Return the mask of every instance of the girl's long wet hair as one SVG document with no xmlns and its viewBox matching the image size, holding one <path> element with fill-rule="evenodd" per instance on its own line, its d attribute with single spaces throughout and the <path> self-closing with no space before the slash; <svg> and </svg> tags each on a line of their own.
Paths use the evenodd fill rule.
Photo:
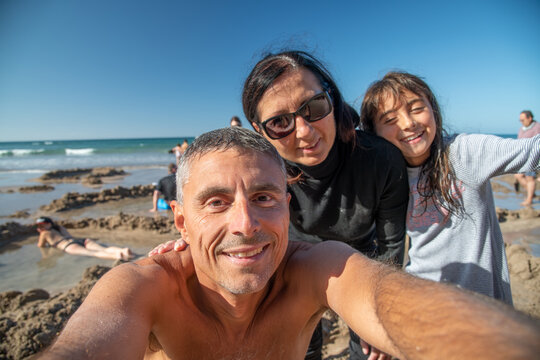
<svg viewBox="0 0 540 360">
<path fill-rule="evenodd" d="M 420 97 L 425 97 L 432 107 L 436 128 L 435 137 L 430 147 L 430 156 L 423 165 L 419 177 L 417 188 L 418 192 L 422 198 L 422 203 L 426 212 L 428 199 L 433 198 L 434 203 L 440 213 L 444 214 L 443 208 L 448 213 L 444 215 L 463 213 L 463 207 L 455 173 L 449 161 L 448 149 L 445 147 L 443 139 L 447 134 L 443 127 L 441 111 L 435 96 L 427 84 L 420 77 L 404 72 L 389 72 L 382 79 L 371 84 L 366 93 L 363 100 L 360 115 L 361 125 L 365 131 L 375 133 L 375 122 L 384 102 L 388 99 L 393 99 L 395 109 L 406 103 L 404 92 L 409 91 Z"/>
</svg>

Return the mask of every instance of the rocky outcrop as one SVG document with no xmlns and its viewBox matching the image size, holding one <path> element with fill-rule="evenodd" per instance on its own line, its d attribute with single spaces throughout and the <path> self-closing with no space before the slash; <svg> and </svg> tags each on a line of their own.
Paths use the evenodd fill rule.
<svg viewBox="0 0 540 360">
<path fill-rule="evenodd" d="M 83 193 L 72 192 L 64 194 L 60 199 L 55 199 L 49 204 L 40 207 L 40 210 L 47 212 L 58 212 L 92 205 L 97 203 L 101 203 L 128 198 L 132 198 L 143 197 L 152 195 L 155 188 L 151 185 L 138 185 L 130 188 L 125 188 L 120 186 L 110 189 L 105 189 L 99 192 Z"/>
<path fill-rule="evenodd" d="M 11 291 L 0 293 L 0 359 L 24 359 L 42 350 L 51 344 L 71 315 L 76 311 L 98 279 L 111 268 L 100 266 L 94 266 L 85 270 L 82 280 L 75 287 L 51 297 L 47 291 L 40 289 L 35 289 L 22 293 L 18 291 Z"/>
</svg>

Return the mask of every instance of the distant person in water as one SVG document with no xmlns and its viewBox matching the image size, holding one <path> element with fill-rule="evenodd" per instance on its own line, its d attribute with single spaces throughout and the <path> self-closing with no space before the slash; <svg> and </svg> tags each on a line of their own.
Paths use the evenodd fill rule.
<svg viewBox="0 0 540 360">
<path fill-rule="evenodd" d="M 153 207 L 149 212 L 154 212 L 158 211 L 158 202 L 161 194 L 163 195 L 167 210 L 171 208 L 169 206 L 169 202 L 176 199 L 176 179 L 177 164 L 170 163 L 168 167 L 169 174 L 166 176 L 160 179 L 153 194 Z"/>
<path fill-rule="evenodd" d="M 177 145 L 170 150 L 169 149 L 169 153 L 174 153 L 176 159 L 176 163 L 177 165 L 181 157 L 189 145 L 186 139 L 184 139 L 182 143 L 183 144 L 177 143 Z"/>
<path fill-rule="evenodd" d="M 237 116 L 233 116 L 230 121 L 230 126 L 237 126 L 242 127 L 242 124 L 240 118 Z"/>
<path fill-rule="evenodd" d="M 524 206 L 531 206 L 535 193 L 535 182 L 536 172 L 532 171 L 528 172 L 515 174 L 516 181 L 515 186 L 517 191 L 519 191 L 519 185 L 526 189 L 526 195 L 525 200 L 520 204 Z M 529 110 L 525 110 L 520 113 L 519 121 L 520 121 L 522 125 L 519 130 L 518 135 L 518 139 L 527 138 L 531 138 L 539 134 L 540 134 L 540 125 L 533 117 L 533 113 Z"/>
<path fill-rule="evenodd" d="M 48 246 L 57 248 L 69 254 L 85 256 L 91 256 L 106 259 L 119 260 L 130 261 L 135 256 L 129 248 L 121 248 L 113 246 L 108 247 L 102 245 L 91 239 L 76 239 L 63 227 L 57 224 L 50 217 L 41 217 L 36 220 L 37 230 L 40 234 L 37 247 L 46 247 Z"/>
</svg>

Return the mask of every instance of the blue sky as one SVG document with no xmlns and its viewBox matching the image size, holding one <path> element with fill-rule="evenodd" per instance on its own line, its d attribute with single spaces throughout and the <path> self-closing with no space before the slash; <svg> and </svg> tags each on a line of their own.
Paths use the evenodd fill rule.
<svg viewBox="0 0 540 360">
<path fill-rule="evenodd" d="M 191 1 L 40 0 L 0 0 L 0 141 L 193 136 L 218 127 L 227 126 L 231 115 L 239 115 L 245 123 L 241 105 L 241 87 L 251 68 L 265 51 L 297 48 L 314 53 L 329 67 L 347 100 L 357 108 L 368 85 L 390 70 L 399 69 L 421 75 L 436 93 L 443 109 L 445 126 L 452 131 L 490 133 L 517 133 L 519 126 L 518 118 L 521 110 L 530 109 L 540 117 L 540 6 L 539 0 L 373 1 Z"/>
</svg>

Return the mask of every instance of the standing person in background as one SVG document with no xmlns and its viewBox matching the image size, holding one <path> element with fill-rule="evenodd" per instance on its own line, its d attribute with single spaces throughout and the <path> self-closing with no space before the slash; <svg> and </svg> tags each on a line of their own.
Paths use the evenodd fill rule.
<svg viewBox="0 0 540 360">
<path fill-rule="evenodd" d="M 186 140 L 188 139 L 184 139 L 180 147 L 181 147 L 181 156 L 186 151 L 189 145 L 188 141 Z M 178 165 L 178 160 L 177 163 Z"/>
<path fill-rule="evenodd" d="M 177 143 L 177 145 L 171 149 L 170 148 L 169 153 L 173 153 L 175 156 L 176 160 L 176 164 L 180 163 L 179 162 L 180 158 L 185 150 L 183 149 L 181 144 L 179 143 Z"/>
<path fill-rule="evenodd" d="M 176 199 L 176 175 L 177 165 L 171 163 L 168 167 L 169 174 L 161 179 L 160 180 L 153 194 L 153 208 L 148 211 L 153 212 L 158 211 L 158 201 L 161 193 L 164 197 L 164 200 L 167 204 L 168 207 L 170 202 L 171 201 Z"/>
<path fill-rule="evenodd" d="M 230 121 L 230 126 L 237 126 L 242 127 L 242 124 L 240 118 L 237 116 L 233 116 Z"/>
<path fill-rule="evenodd" d="M 515 177 L 518 183 L 516 185 L 516 190 L 520 190 L 518 184 L 525 188 L 527 193 L 525 199 L 520 205 L 526 206 L 530 206 L 535 195 L 535 182 L 536 172 L 532 171 L 523 173 L 515 174 Z M 523 126 L 519 130 L 518 135 L 518 139 L 535 137 L 534 136 L 540 133 L 540 124 L 534 120 L 532 112 L 528 110 L 525 110 L 520 113 L 520 117 L 519 119 Z"/>
</svg>

